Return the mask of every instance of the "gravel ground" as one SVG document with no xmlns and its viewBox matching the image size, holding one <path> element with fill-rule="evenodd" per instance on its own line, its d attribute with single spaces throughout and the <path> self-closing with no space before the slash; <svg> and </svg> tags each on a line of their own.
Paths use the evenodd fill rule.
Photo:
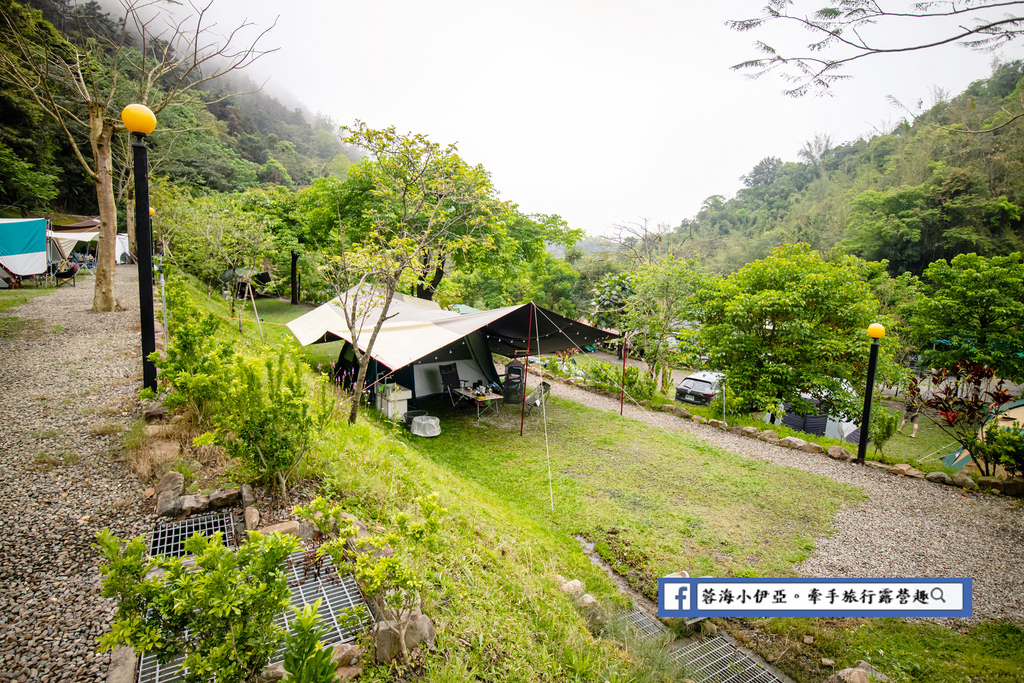
<svg viewBox="0 0 1024 683">
<path fill-rule="evenodd" d="M 107 526 L 122 536 L 143 533 L 152 527 L 153 518 L 142 506 L 141 487 L 117 456 L 119 435 L 91 433 L 99 425 L 123 427 L 138 413 L 134 397 L 142 386 L 137 274 L 133 266 L 117 266 L 115 295 L 125 312 L 91 314 L 93 279 L 86 278 L 6 312 L 30 323 L 13 336 L 0 337 L 0 475 L 0 500 L 4 501 L 6 529 L 0 536 L 0 680 L 105 681 L 109 655 L 96 654 L 96 637 L 109 630 L 114 604 L 99 596 L 98 554 L 91 546 L 95 532 Z"/>
<path fill-rule="evenodd" d="M 835 535 L 816 539 L 816 552 L 797 569 L 806 576 L 831 577 L 973 577 L 973 618 L 935 619 L 956 627 L 986 619 L 1004 619 L 1024 624 L 1024 508 L 1019 500 L 973 492 L 916 479 L 898 477 L 881 471 L 764 443 L 662 413 L 627 405 L 623 415 L 666 430 L 685 432 L 734 453 L 818 474 L 861 488 L 868 496 L 860 505 L 843 510 L 834 518 Z M 553 395 L 596 408 L 618 412 L 620 401 L 558 382 L 552 391 Z M 532 376 L 531 386 L 540 381 Z"/>
</svg>

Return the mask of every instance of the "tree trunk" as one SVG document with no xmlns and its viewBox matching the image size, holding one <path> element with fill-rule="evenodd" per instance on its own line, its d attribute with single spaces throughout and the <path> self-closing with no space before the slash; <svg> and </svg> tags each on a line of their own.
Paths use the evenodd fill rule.
<svg viewBox="0 0 1024 683">
<path fill-rule="evenodd" d="M 291 305 L 298 305 L 300 296 L 298 281 L 298 264 L 299 254 L 293 250 L 291 253 Z"/>
<path fill-rule="evenodd" d="M 99 111 L 98 105 L 90 104 L 90 138 L 97 175 L 95 179 L 100 216 L 100 228 L 98 242 L 93 305 L 93 312 L 107 312 L 115 310 L 116 304 L 113 292 L 116 248 L 116 237 L 117 227 L 113 185 L 111 144 L 114 131 L 114 122 L 105 119 Z"/>
<path fill-rule="evenodd" d="M 350 424 L 354 424 L 357 420 L 362 391 L 370 358 L 369 353 L 364 353 L 359 360 L 359 368 L 356 379 L 353 385 L 352 392 L 353 392 L 352 403 L 348 420 Z"/>
</svg>

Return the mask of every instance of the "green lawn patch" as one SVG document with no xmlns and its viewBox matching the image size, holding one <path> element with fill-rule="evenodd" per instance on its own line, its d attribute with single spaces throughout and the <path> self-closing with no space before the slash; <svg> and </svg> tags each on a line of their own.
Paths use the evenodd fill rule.
<svg viewBox="0 0 1024 683">
<path fill-rule="evenodd" d="M 499 420 L 477 422 L 472 415 L 454 412 L 438 400 L 428 408 L 442 419 L 442 435 L 431 440 L 402 437 L 438 463 L 486 487 L 518 511 L 566 533 L 586 536 L 617 571 L 629 577 L 635 588 L 656 597 L 658 577 L 683 568 L 692 575 L 737 576 L 793 576 L 795 567 L 813 550 L 813 538 L 830 533 L 832 516 L 844 505 L 862 498 L 858 489 L 826 478 L 729 453 L 684 434 L 665 432 L 616 415 L 555 399 L 548 407 L 547 440 L 539 413 L 528 417 L 525 435 L 520 439 L 518 411 L 507 408 Z M 545 443 L 549 443 L 554 505 L 552 514 Z"/>
</svg>

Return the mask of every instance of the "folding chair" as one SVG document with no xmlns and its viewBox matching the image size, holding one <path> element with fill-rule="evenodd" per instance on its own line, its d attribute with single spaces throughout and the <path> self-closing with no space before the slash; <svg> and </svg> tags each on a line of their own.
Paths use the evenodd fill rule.
<svg viewBox="0 0 1024 683">
<path fill-rule="evenodd" d="M 465 397 L 459 391 L 462 387 L 462 381 L 460 380 L 456 363 L 452 363 L 438 366 L 443 386 L 444 393 L 448 395 L 453 405 L 454 406 Z"/>
<path fill-rule="evenodd" d="M 546 402 L 551 390 L 551 385 L 547 382 L 542 382 L 541 385 L 534 389 L 527 397 L 525 403 L 528 414 L 532 409 L 542 407 Z"/>
<path fill-rule="evenodd" d="M 517 361 L 513 361 L 506 366 L 506 370 L 502 386 L 504 401 L 505 404 L 519 404 L 522 400 L 525 383 L 525 366 L 521 363 Z"/>
</svg>

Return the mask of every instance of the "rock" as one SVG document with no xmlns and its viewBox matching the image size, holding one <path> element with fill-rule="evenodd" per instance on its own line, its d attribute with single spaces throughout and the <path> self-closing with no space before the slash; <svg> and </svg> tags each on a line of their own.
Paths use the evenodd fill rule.
<svg viewBox="0 0 1024 683">
<path fill-rule="evenodd" d="M 671 413 L 673 412 L 675 407 L 670 404 L 662 404 L 658 406 L 658 410 L 662 412 Z"/>
<path fill-rule="evenodd" d="M 260 683 L 276 683 L 284 678 L 285 673 L 283 662 L 266 667 L 259 678 Z"/>
<path fill-rule="evenodd" d="M 778 445 L 779 442 L 779 438 L 765 437 L 764 434 L 758 436 L 758 439 L 766 443 L 774 445 Z"/>
<path fill-rule="evenodd" d="M 1004 481 L 998 478 L 991 476 L 982 476 L 977 481 L 978 488 L 992 491 L 996 493 L 1002 493 L 1004 488 Z"/>
<path fill-rule="evenodd" d="M 727 431 L 733 434 L 738 435 L 742 435 L 742 427 L 738 425 L 729 426 Z"/>
<path fill-rule="evenodd" d="M 819 454 L 824 453 L 824 448 L 819 444 L 810 442 L 806 442 L 798 448 L 802 451 L 813 454 Z"/>
<path fill-rule="evenodd" d="M 209 498 L 204 495 L 188 495 L 180 497 L 181 512 L 188 515 L 198 512 L 203 512 L 209 509 Z"/>
<path fill-rule="evenodd" d="M 778 443 L 780 439 L 777 433 L 773 430 L 765 430 L 758 435 L 757 438 L 762 441 L 773 443 Z"/>
<path fill-rule="evenodd" d="M 889 678 L 881 673 L 870 664 L 863 660 L 858 660 L 857 664 L 857 668 L 867 672 L 869 680 L 873 683 L 889 683 Z"/>
<path fill-rule="evenodd" d="M 176 441 L 160 440 L 153 443 L 149 446 L 151 459 L 154 464 L 158 466 L 167 463 L 175 462 L 180 456 L 181 452 L 180 444 Z"/>
<path fill-rule="evenodd" d="M 299 522 L 292 520 L 287 521 L 271 525 L 258 530 L 260 534 L 267 535 L 274 533 L 290 534 L 295 536 L 299 536 L 300 528 Z"/>
<path fill-rule="evenodd" d="M 897 464 L 889 467 L 888 472 L 891 474 L 902 475 L 906 475 L 910 471 L 914 469 L 912 465 L 906 464 Z"/>
<path fill-rule="evenodd" d="M 255 497 L 251 487 L 249 484 L 243 484 L 240 489 L 241 502 L 243 507 L 252 507 L 255 503 Z"/>
<path fill-rule="evenodd" d="M 674 407 L 673 414 L 678 417 L 685 419 L 689 419 L 692 417 L 692 413 L 684 408 L 678 407 Z"/>
<path fill-rule="evenodd" d="M 306 523 L 300 522 L 297 534 L 298 537 L 303 540 L 311 540 L 316 536 L 317 532 L 315 527 Z"/>
<path fill-rule="evenodd" d="M 358 660 L 362 653 L 362 649 L 357 645 L 350 643 L 334 645 L 334 654 L 331 659 L 337 667 L 350 667 Z"/>
<path fill-rule="evenodd" d="M 827 448 L 826 454 L 833 459 L 845 461 L 850 461 L 855 457 L 851 452 L 841 446 L 836 445 L 832 445 Z"/>
<path fill-rule="evenodd" d="M 253 531 L 259 527 L 261 517 L 258 509 L 251 506 L 245 508 L 244 513 L 245 526 L 246 530 Z"/>
<path fill-rule="evenodd" d="M 726 424 L 723 421 L 715 419 L 708 420 L 709 425 L 718 429 L 724 430 L 726 428 Z"/>
<path fill-rule="evenodd" d="M 834 667 L 835 665 L 835 661 L 827 658 L 822 658 L 821 661 L 821 665 L 825 667 Z"/>
<path fill-rule="evenodd" d="M 707 637 L 714 637 L 718 634 L 718 629 L 716 625 L 709 621 L 706 620 L 701 622 L 701 632 Z"/>
<path fill-rule="evenodd" d="M 964 472 L 958 472 L 952 476 L 952 480 L 955 485 L 967 490 L 976 489 L 978 486 L 970 476 Z"/>
<path fill-rule="evenodd" d="M 865 460 L 865 466 L 875 469 L 882 470 L 887 472 L 890 466 L 886 463 L 878 461 L 869 460 Z"/>
<path fill-rule="evenodd" d="M 182 511 L 182 499 L 172 490 L 166 490 L 159 494 L 157 498 L 156 509 L 157 516 L 172 517 L 176 517 L 180 515 Z"/>
<path fill-rule="evenodd" d="M 914 468 L 911 468 L 906 474 L 909 478 L 922 479 L 925 477 L 925 473 L 921 471 Z"/>
<path fill-rule="evenodd" d="M 798 449 L 808 442 L 796 437 L 788 436 L 781 439 L 780 440 L 778 445 L 788 448 L 794 449 Z"/>
<path fill-rule="evenodd" d="M 868 673 L 862 669 L 856 668 L 846 668 L 824 679 L 823 683 L 870 683 Z"/>
<path fill-rule="evenodd" d="M 238 489 L 230 489 L 228 490 L 220 490 L 212 492 L 209 496 L 209 505 L 211 509 L 219 509 L 236 505 L 240 499 L 240 493 Z"/>
<path fill-rule="evenodd" d="M 741 430 L 741 435 L 748 438 L 757 438 L 760 432 L 756 427 L 750 426 L 744 426 Z"/>
<path fill-rule="evenodd" d="M 948 485 L 953 485 L 953 481 L 951 477 L 944 472 L 936 471 L 935 472 L 931 472 L 925 475 L 925 479 L 931 482 Z"/>
<path fill-rule="evenodd" d="M 163 419 L 168 413 L 167 409 L 161 403 L 152 401 L 147 401 L 142 404 L 142 409 L 143 417 L 146 422 L 153 422 Z"/>
<path fill-rule="evenodd" d="M 606 625 L 606 620 L 598 602 L 591 594 L 584 594 L 579 600 L 579 606 L 588 625 L 592 628 L 600 628 Z"/>
<path fill-rule="evenodd" d="M 1003 492 L 1005 495 L 1019 498 L 1024 498 L 1024 477 L 1014 477 L 1005 481 L 1003 485 Z"/>
<path fill-rule="evenodd" d="M 583 584 L 577 579 L 565 583 L 561 586 L 561 590 L 566 593 L 572 595 L 581 595 L 584 591 Z"/>
<path fill-rule="evenodd" d="M 707 419 L 702 416 L 698 415 L 692 415 L 691 420 L 695 423 L 699 424 L 703 424 L 707 423 Z"/>
<path fill-rule="evenodd" d="M 142 494 L 144 499 L 149 499 L 155 495 L 155 487 L 147 487 Z"/>
<path fill-rule="evenodd" d="M 805 635 L 803 638 L 803 643 L 806 645 L 813 645 L 814 641 L 814 637 L 810 635 Z"/>
<path fill-rule="evenodd" d="M 161 424 L 150 424 L 146 425 L 145 430 L 146 436 L 152 439 L 156 439 L 163 438 L 171 434 L 173 430 L 171 425 Z"/>
<path fill-rule="evenodd" d="M 348 667 L 338 667 L 335 672 L 335 680 L 341 682 L 354 680 L 360 677 L 363 671 L 362 666 L 350 666 Z"/>
<path fill-rule="evenodd" d="M 112 652 L 107 672 L 106 683 L 134 683 L 135 678 L 137 658 L 132 648 L 123 646 L 119 646 Z"/>
<path fill-rule="evenodd" d="M 157 496 L 166 491 L 172 491 L 175 497 L 180 496 L 184 487 L 184 477 L 181 473 L 174 471 L 167 471 L 161 478 L 155 488 L 155 492 Z"/>
<path fill-rule="evenodd" d="M 397 633 L 398 623 L 394 621 L 386 621 L 375 624 L 372 631 L 372 637 L 374 644 L 374 658 L 377 663 L 384 664 L 393 661 L 400 656 L 401 650 Z M 423 643 L 430 648 L 434 648 L 435 629 L 431 620 L 423 614 L 411 616 L 408 624 L 405 637 L 406 648 L 410 652 Z"/>
<path fill-rule="evenodd" d="M 565 584 L 567 580 L 562 576 L 557 574 L 556 574 L 552 577 L 556 583 L 559 587 Z"/>
</svg>

